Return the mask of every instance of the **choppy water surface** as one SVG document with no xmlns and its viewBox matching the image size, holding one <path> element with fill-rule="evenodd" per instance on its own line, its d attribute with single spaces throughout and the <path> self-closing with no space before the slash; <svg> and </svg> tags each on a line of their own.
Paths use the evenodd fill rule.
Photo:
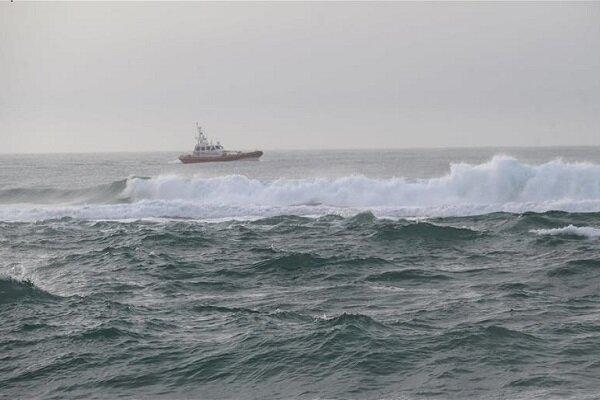
<svg viewBox="0 0 600 400">
<path fill-rule="evenodd" d="M 171 163 L 176 154 L 0 156 L 0 394 L 12 398 L 344 398 L 596 398 L 600 384 L 600 150 L 592 148 L 385 151 L 381 152 L 268 152 L 262 161 L 188 166 Z"/>
</svg>

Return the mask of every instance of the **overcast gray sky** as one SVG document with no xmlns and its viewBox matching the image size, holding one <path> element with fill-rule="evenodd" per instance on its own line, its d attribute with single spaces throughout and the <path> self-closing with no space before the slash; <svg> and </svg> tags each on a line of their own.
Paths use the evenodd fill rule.
<svg viewBox="0 0 600 400">
<path fill-rule="evenodd" d="M 209 136 L 219 137 L 228 148 L 294 149 L 299 148 L 385 148 L 506 145 L 600 145 L 600 2 L 574 3 L 121 3 L 0 3 L 0 152 L 41 152 L 191 150 L 196 119 L 204 125 Z"/>
</svg>

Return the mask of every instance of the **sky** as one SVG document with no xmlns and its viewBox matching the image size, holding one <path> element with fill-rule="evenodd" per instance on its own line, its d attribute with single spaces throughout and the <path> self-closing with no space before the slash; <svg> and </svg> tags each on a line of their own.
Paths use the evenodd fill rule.
<svg viewBox="0 0 600 400">
<path fill-rule="evenodd" d="M 197 120 L 209 136 L 217 138 L 229 149 L 378 149 L 423 147 L 600 145 L 600 2 L 574 3 L 513 2 L 509 3 L 337 2 L 265 2 L 42 3 L 14 1 L 0 3 L 0 153 L 21 153 L 192 150 Z"/>
</svg>

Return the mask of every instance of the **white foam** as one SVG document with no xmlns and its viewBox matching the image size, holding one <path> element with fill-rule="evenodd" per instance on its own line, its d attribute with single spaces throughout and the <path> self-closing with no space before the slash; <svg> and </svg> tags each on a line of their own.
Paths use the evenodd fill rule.
<svg viewBox="0 0 600 400">
<path fill-rule="evenodd" d="M 565 227 L 560 228 L 548 229 L 541 229 L 533 230 L 530 232 L 542 235 L 549 235 L 553 236 L 562 235 L 569 235 L 586 237 L 591 238 L 595 238 L 600 237 L 600 228 L 588 227 L 578 227 L 571 224 Z"/>
<path fill-rule="evenodd" d="M 439 178 L 416 180 L 408 180 L 404 178 L 377 179 L 360 176 L 351 176 L 335 179 L 303 179 L 295 180 L 283 179 L 265 182 L 238 175 L 215 178 L 186 178 L 178 176 L 161 176 L 151 179 L 134 178 L 129 180 L 124 193 L 133 200 L 192 200 L 197 203 L 243 206 L 250 205 L 275 206 L 288 206 L 296 204 L 321 204 L 339 207 L 451 207 L 467 205 L 488 207 L 494 205 L 499 208 L 516 204 L 524 204 L 528 207 L 545 203 L 549 204 L 600 201 L 600 165 L 585 163 L 568 163 L 558 160 L 537 166 L 525 165 L 510 157 L 496 156 L 489 162 L 480 165 L 452 164 L 450 174 Z"/>
<path fill-rule="evenodd" d="M 336 179 L 284 179 L 265 181 L 234 175 L 215 178 L 188 177 L 175 175 L 159 176 L 148 179 L 131 177 L 119 197 L 129 203 L 113 204 L 42 206 L 7 205 L 0 207 L 0 220 L 35 220 L 65 217 L 88 219 L 131 219 L 154 218 L 231 219 L 257 218 L 285 214 L 312 216 L 327 214 L 350 215 L 369 210 L 377 217 L 397 218 L 476 215 L 494 212 L 515 212 L 561 210 L 571 212 L 600 212 L 600 165 L 588 163 L 568 163 L 558 160 L 535 166 L 521 163 L 512 157 L 495 156 L 491 161 L 478 165 L 460 163 L 452 165 L 449 175 L 436 178 L 415 180 L 403 178 L 379 179 L 360 176 L 349 176 Z"/>
</svg>

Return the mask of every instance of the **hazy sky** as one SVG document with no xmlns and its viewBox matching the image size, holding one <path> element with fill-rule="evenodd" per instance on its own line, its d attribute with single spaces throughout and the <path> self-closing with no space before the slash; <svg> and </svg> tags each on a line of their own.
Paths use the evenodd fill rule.
<svg viewBox="0 0 600 400">
<path fill-rule="evenodd" d="M 192 150 L 195 120 L 203 123 L 209 136 L 219 137 L 228 148 L 383 148 L 506 145 L 600 145 L 600 2 L 576 3 L 221 3 L 25 3 L 0 3 L 0 152 L 30 152 Z"/>
</svg>

